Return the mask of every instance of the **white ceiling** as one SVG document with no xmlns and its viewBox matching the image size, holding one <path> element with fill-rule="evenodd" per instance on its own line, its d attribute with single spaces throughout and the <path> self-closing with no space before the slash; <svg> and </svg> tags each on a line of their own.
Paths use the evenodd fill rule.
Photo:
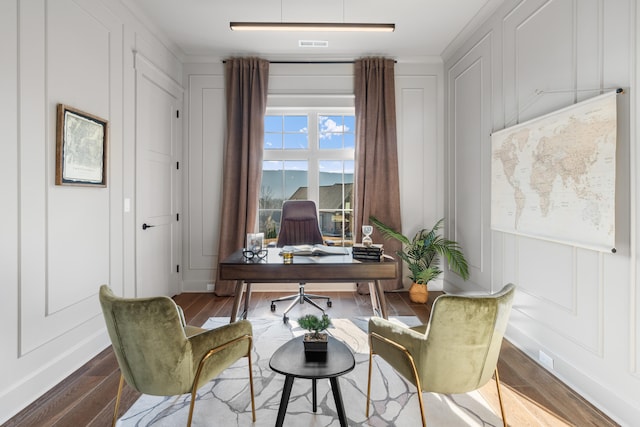
<svg viewBox="0 0 640 427">
<path fill-rule="evenodd" d="M 459 35 L 468 31 L 492 12 L 503 0 L 122 0 L 127 7 L 154 31 L 159 31 L 179 49 L 184 57 L 222 57 L 234 55 L 258 55 L 271 60 L 302 60 L 319 59 L 348 60 L 367 55 L 381 55 L 398 59 L 418 60 L 441 56 L 449 44 Z M 395 23 L 397 29 L 392 33 L 346 33 L 294 32 L 290 33 L 234 32 L 229 29 L 229 21 L 310 22 L 344 22 Z M 298 48 L 298 40 L 328 40 L 328 48 Z"/>
</svg>

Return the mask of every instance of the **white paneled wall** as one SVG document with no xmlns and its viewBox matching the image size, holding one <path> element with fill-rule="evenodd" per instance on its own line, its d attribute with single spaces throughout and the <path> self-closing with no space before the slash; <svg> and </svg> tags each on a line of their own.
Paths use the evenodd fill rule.
<svg viewBox="0 0 640 427">
<path fill-rule="evenodd" d="M 0 424 L 6 420 L 88 361 L 109 344 L 97 296 L 98 287 L 105 282 L 121 294 L 134 295 L 134 211 L 124 212 L 124 199 L 134 200 L 134 158 L 135 136 L 133 51 L 142 52 L 175 81 L 181 81 L 181 63 L 159 41 L 142 28 L 118 2 L 91 0 L 7 0 L 0 3 L 0 123 L 3 134 L 0 153 L 4 161 L 0 173 L 0 192 L 4 200 L 0 214 L 0 256 L 3 292 L 0 301 L 0 321 L 3 326 L 0 355 Z M 56 131 L 56 108 L 58 103 L 66 104 L 109 120 L 109 135 L 106 189 L 55 185 Z"/>
<path fill-rule="evenodd" d="M 637 232 L 637 211 L 631 209 L 638 199 L 636 142 L 637 98 L 634 93 L 637 78 L 633 64 L 637 64 L 636 38 L 636 2 L 629 0 L 601 1 L 525 0 L 507 2 L 467 40 L 460 41 L 445 60 L 447 124 L 447 168 L 446 205 L 452 233 L 465 249 L 472 267 L 471 281 L 461 283 L 456 276 L 446 275 L 447 286 L 453 289 L 497 289 L 507 282 L 516 283 L 518 291 L 508 333 L 509 339 L 536 360 L 541 350 L 553 358 L 554 365 L 551 371 L 624 426 L 640 420 L 638 361 L 638 286 L 635 268 L 637 248 L 629 236 Z M 617 87 L 626 88 L 626 94 L 618 96 L 618 143 L 616 179 L 616 254 L 604 253 L 490 230 L 490 133 L 547 113 Z"/>
</svg>

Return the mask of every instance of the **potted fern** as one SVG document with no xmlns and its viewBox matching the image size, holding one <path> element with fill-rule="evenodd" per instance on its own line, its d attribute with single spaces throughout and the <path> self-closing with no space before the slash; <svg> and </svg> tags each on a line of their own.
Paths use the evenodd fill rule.
<svg viewBox="0 0 640 427">
<path fill-rule="evenodd" d="M 380 231 L 385 239 L 392 238 L 402 242 L 403 248 L 395 253 L 407 264 L 410 272 L 408 276 L 413 282 L 409 291 L 411 302 L 426 303 L 428 295 L 428 283 L 443 274 L 440 268 L 440 257 L 444 257 L 452 271 L 457 273 L 465 280 L 469 278 L 468 265 L 461 248 L 457 242 L 443 238 L 439 233 L 445 218 L 440 219 L 431 229 L 423 229 L 417 232 L 411 239 L 381 222 L 371 215 L 370 220 Z"/>
<path fill-rule="evenodd" d="M 298 319 L 298 323 L 300 327 L 308 331 L 303 338 L 305 352 L 305 356 L 309 359 L 326 357 L 327 346 L 328 342 L 328 337 L 327 333 L 323 333 L 331 324 L 330 318 L 327 314 L 323 314 L 320 318 L 312 314 L 308 314 Z"/>
</svg>

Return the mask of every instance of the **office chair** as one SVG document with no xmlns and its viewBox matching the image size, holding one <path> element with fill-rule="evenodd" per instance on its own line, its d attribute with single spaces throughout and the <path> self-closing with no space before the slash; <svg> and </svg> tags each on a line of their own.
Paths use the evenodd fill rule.
<svg viewBox="0 0 640 427">
<path fill-rule="evenodd" d="M 368 377 L 366 417 L 369 418 L 369 409 L 373 355 L 377 354 L 417 388 L 418 398 L 422 419 L 422 425 L 426 427 L 426 422 L 421 392 L 429 392 L 449 394 L 466 393 L 482 387 L 495 375 L 495 379 L 504 427 L 507 427 L 497 366 L 501 346 L 512 305 L 515 289 L 514 284 L 507 284 L 496 294 L 475 296 L 455 295 L 441 295 L 435 300 L 428 324 L 408 328 L 377 317 L 372 317 L 369 322 L 369 336 L 370 352 Z"/>
<path fill-rule="evenodd" d="M 278 235 L 276 246 L 281 247 L 288 245 L 315 244 L 324 244 L 323 238 L 319 227 L 316 206 L 314 202 L 309 200 L 286 200 L 283 205 L 279 234 Z M 294 300 L 283 313 L 283 320 L 286 324 L 288 320 L 287 313 L 298 303 L 303 304 L 305 301 L 322 311 L 324 314 L 324 309 L 311 299 L 322 299 L 326 300 L 327 306 L 331 307 L 332 303 L 329 297 L 318 295 L 305 293 L 304 290 L 305 283 L 299 283 L 299 293 L 279 298 L 271 301 L 271 312 L 276 310 L 275 302 Z"/>
</svg>

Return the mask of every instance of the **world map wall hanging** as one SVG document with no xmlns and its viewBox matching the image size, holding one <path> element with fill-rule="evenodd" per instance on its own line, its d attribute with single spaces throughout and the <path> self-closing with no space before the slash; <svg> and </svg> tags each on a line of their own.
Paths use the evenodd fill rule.
<svg viewBox="0 0 640 427">
<path fill-rule="evenodd" d="M 615 203 L 617 118 L 616 91 L 592 98 L 540 117 L 494 133 L 491 138 L 491 229 L 523 235 L 603 251 L 615 251 Z"/>
</svg>

